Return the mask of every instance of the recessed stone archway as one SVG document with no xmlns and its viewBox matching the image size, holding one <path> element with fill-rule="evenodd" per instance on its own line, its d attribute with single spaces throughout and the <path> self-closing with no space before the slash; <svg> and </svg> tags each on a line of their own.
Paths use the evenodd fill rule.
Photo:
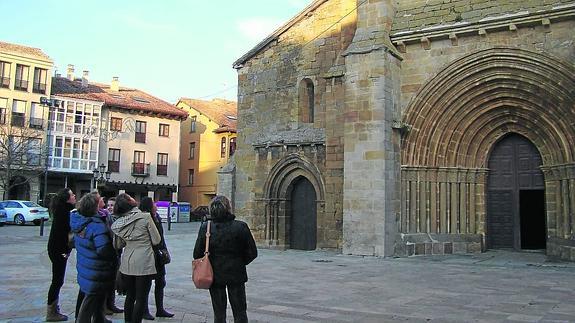
<svg viewBox="0 0 575 323">
<path fill-rule="evenodd" d="M 402 121 L 412 126 L 411 130 L 402 141 L 402 188 L 400 232 L 410 234 L 424 233 L 445 234 L 451 237 L 485 236 L 487 164 L 490 152 L 498 140 L 511 133 L 519 134 L 534 144 L 541 154 L 545 176 L 546 206 L 548 229 L 548 253 L 575 260 L 575 246 L 573 232 L 573 218 L 575 187 L 575 136 L 575 67 L 545 54 L 514 48 L 499 47 L 483 50 L 461 58 L 448 65 L 422 87 L 407 107 Z M 477 250 L 477 246 L 469 244 L 460 248 Z"/>
<path fill-rule="evenodd" d="M 294 153 L 286 156 L 275 164 L 271 170 L 264 185 L 265 203 L 265 212 L 266 222 L 265 235 L 267 243 L 271 246 L 285 249 L 290 247 L 290 222 L 291 198 L 294 185 L 303 178 L 310 183 L 315 191 L 316 215 L 318 220 L 325 214 L 325 187 L 323 179 L 319 170 L 314 164 L 302 155 Z M 318 228 L 317 237 L 321 239 L 321 228 Z"/>
</svg>

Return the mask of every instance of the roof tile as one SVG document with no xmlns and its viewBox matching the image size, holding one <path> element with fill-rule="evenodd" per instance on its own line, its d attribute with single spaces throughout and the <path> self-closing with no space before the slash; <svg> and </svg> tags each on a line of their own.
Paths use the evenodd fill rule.
<svg viewBox="0 0 575 323">
<path fill-rule="evenodd" d="M 119 91 L 113 91 L 108 84 L 94 83 L 90 82 L 84 87 L 80 80 L 72 81 L 66 78 L 60 77 L 52 77 L 52 94 L 65 97 L 90 100 L 104 102 L 104 105 L 128 110 L 132 110 L 162 114 L 179 118 L 186 118 L 188 114 L 184 111 L 171 104 L 137 89 L 120 87 Z"/>
</svg>

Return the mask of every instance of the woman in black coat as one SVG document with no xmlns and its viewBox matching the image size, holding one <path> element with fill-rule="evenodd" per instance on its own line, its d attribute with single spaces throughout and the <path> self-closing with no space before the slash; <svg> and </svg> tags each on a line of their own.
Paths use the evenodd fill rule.
<svg viewBox="0 0 575 323">
<path fill-rule="evenodd" d="M 154 277 L 155 283 L 154 291 L 156 308 L 156 317 L 172 317 L 175 315 L 164 309 L 164 289 L 166 285 L 166 279 L 165 277 L 166 273 L 165 264 L 160 261 L 158 254 L 161 250 L 167 250 L 161 219 L 157 213 L 157 209 L 152 198 L 148 197 L 143 197 L 140 202 L 139 209 L 143 212 L 149 212 L 161 237 L 161 243 L 153 247 L 156 256 L 155 265 L 157 272 Z M 145 310 L 143 319 L 153 320 L 154 318 L 149 311 L 148 303 L 146 302 Z"/>
<path fill-rule="evenodd" d="M 214 276 L 213 285 L 209 288 L 214 314 L 214 323 L 226 322 L 226 309 L 227 305 L 226 294 L 227 290 L 234 317 L 234 322 L 248 322 L 247 312 L 245 284 L 248 280 L 246 266 L 257 257 L 257 250 L 256 245 L 248 225 L 241 221 L 235 220 L 235 216 L 231 212 L 230 201 L 224 196 L 216 196 L 210 203 L 210 220 L 212 221 L 209 248 L 209 258 L 212 265 Z M 198 259 L 204 256 L 205 238 L 208 223 L 202 223 L 199 231 L 194 250 L 194 259 Z"/>
<path fill-rule="evenodd" d="M 67 321 L 67 316 L 60 313 L 58 303 L 60 290 L 64 282 L 66 268 L 67 262 L 71 249 L 68 243 L 68 238 L 70 231 L 70 212 L 74 207 L 76 200 L 75 194 L 68 188 L 63 188 L 56 193 L 51 202 L 50 208 L 52 216 L 52 223 L 47 246 L 48 254 L 52 264 L 52 279 L 48 294 L 46 321 L 50 322 L 57 321 Z"/>
</svg>

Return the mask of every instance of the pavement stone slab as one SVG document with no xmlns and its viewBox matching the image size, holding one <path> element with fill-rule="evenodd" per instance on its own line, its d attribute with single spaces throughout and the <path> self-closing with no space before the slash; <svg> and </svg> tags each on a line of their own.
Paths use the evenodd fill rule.
<svg viewBox="0 0 575 323">
<path fill-rule="evenodd" d="M 248 268 L 249 281 L 246 286 L 250 322 L 508 322 L 575 322 L 575 279 L 575 263 L 549 262 L 542 253 L 501 251 L 497 250 L 475 255 L 423 256 L 407 258 L 382 258 L 345 255 L 329 250 L 308 251 L 259 249 L 259 256 Z M 0 305 L 0 322 L 43 322 L 46 298 L 51 276 L 51 265 L 46 250 L 48 227 L 44 237 L 38 236 L 38 226 L 10 226 L 0 227 Z M 170 319 L 156 319 L 156 322 L 212 322 L 213 315 L 208 291 L 195 289 L 190 279 L 192 254 L 199 223 L 174 223 L 170 231 L 165 227 L 167 241 L 172 257 L 172 263 L 167 266 L 166 308 L 175 313 L 175 317 Z M 60 305 L 63 312 L 73 318 L 77 291 L 75 263 L 76 259 L 73 251 L 69 261 L 65 281 L 60 297 Z M 123 315 L 108 316 L 115 322 L 123 322 Z M 118 296 L 115 303 L 123 307 L 124 297 Z M 154 312 L 154 297 L 150 296 L 150 310 Z M 232 309 L 228 309 L 228 321 L 233 322 Z"/>
</svg>

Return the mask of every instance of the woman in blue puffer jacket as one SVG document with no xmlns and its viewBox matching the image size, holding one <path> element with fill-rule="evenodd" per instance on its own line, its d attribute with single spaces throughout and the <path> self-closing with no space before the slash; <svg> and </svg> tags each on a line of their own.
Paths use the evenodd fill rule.
<svg viewBox="0 0 575 323">
<path fill-rule="evenodd" d="M 106 293 L 112 287 L 115 277 L 117 262 L 117 258 L 105 220 L 98 215 L 98 207 L 100 200 L 100 196 L 96 194 L 87 194 L 79 200 L 78 209 L 72 211 L 70 217 L 71 230 L 74 234 L 74 241 L 77 254 L 77 279 L 81 292 L 85 293 L 77 318 L 77 323 L 102 322 L 107 322 L 103 310 Z"/>
</svg>

